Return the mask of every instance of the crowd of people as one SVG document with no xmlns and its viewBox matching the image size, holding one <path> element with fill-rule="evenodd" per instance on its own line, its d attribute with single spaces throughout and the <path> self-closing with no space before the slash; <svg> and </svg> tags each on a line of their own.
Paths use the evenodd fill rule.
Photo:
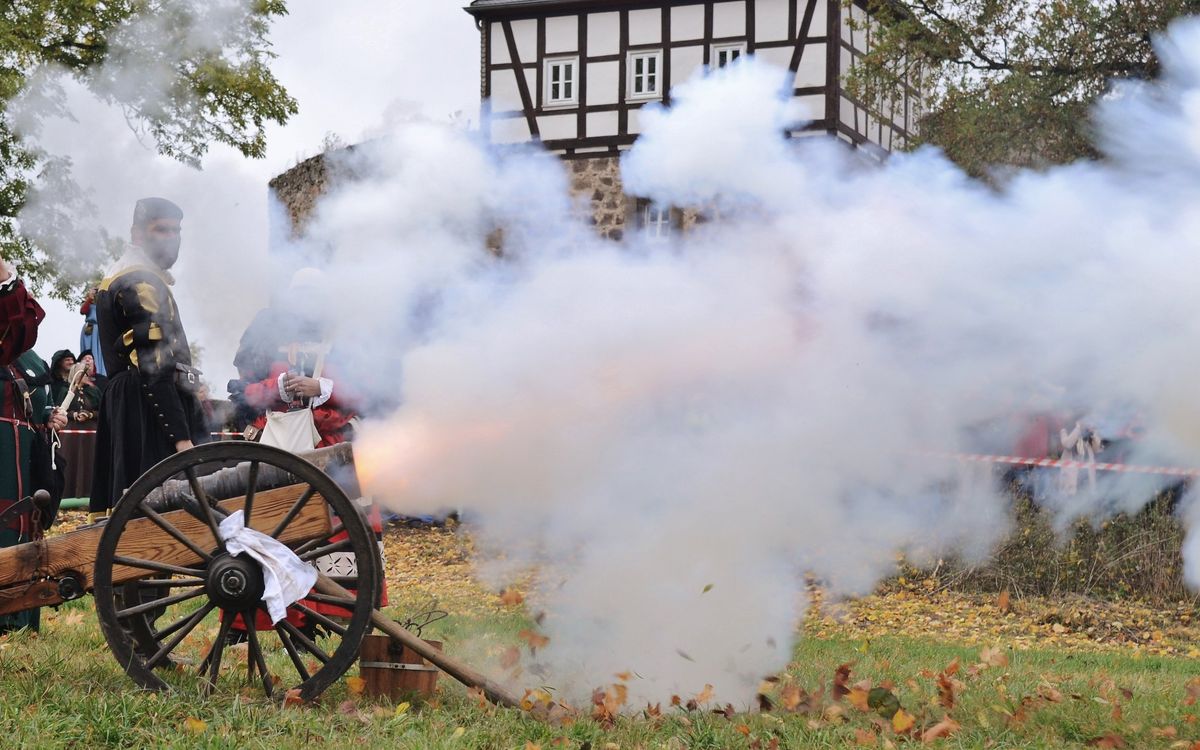
<svg viewBox="0 0 1200 750">
<path fill-rule="evenodd" d="M 169 271 L 179 256 L 182 209 L 167 199 L 145 198 L 136 203 L 127 251 L 104 271 L 104 278 L 87 294 L 80 312 L 84 317 L 78 350 L 56 350 L 48 363 L 33 350 L 43 313 L 14 270 L 0 261 L 0 519 L 0 548 L 37 539 L 49 522 L 27 508 L 18 513 L 5 512 L 42 488 L 58 502 L 64 497 L 88 497 L 91 522 L 102 522 L 127 487 L 150 467 L 170 455 L 215 438 L 251 439 L 298 453 L 350 440 L 359 417 L 353 388 L 338 378 L 338 354 L 321 319 L 306 302 L 323 282 L 320 270 L 308 268 L 297 271 L 286 294 L 257 315 L 242 337 L 234 363 L 239 376 L 228 383 L 229 400 L 213 400 L 193 357 L 171 289 L 174 280 Z M 22 627 L 37 628 L 37 610 L 0 617 L 0 633 Z M 380 532 L 378 514 L 372 519 Z"/>
</svg>

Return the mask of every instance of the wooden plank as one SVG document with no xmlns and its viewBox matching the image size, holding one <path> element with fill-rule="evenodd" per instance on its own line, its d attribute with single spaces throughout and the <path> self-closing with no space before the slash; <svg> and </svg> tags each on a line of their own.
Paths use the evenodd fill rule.
<svg viewBox="0 0 1200 750">
<path fill-rule="evenodd" d="M 43 540 L 0 550 L 0 615 L 30 607 L 57 603 L 57 597 L 47 601 L 45 587 L 30 587 L 34 575 L 54 577 L 69 572 L 76 572 L 89 592 L 94 584 L 93 565 L 103 527 L 88 528 Z M 129 522 L 123 536 L 117 554 L 183 567 L 194 566 L 201 562 L 198 556 L 146 517 Z M 307 488 L 305 483 L 256 493 L 250 527 L 269 534 Z M 331 534 L 331 523 L 325 502 L 319 494 L 315 494 L 282 534 L 281 541 L 293 545 Z M 180 509 L 161 515 L 202 549 L 215 548 L 213 536 L 205 523 Z M 129 566 L 114 566 L 114 584 L 152 575 L 151 571 Z M 245 498 L 238 497 L 218 503 L 224 510 L 231 512 L 241 508 Z"/>
</svg>

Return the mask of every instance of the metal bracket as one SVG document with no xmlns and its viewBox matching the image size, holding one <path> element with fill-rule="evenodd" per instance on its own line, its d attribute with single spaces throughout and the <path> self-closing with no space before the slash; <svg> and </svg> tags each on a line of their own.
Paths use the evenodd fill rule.
<svg viewBox="0 0 1200 750">
<path fill-rule="evenodd" d="M 437 672 L 439 668 L 418 664 L 370 661 L 360 661 L 359 668 L 373 668 L 423 672 Z"/>
</svg>

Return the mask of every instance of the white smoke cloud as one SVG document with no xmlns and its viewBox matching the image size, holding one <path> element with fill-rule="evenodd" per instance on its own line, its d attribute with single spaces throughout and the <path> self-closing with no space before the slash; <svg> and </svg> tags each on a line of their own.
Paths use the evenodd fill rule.
<svg viewBox="0 0 1200 750">
<path fill-rule="evenodd" d="M 332 198 L 370 212 L 372 194 L 389 206 L 388 231 L 372 240 L 372 219 L 357 218 L 354 251 L 363 268 L 394 269 L 389 305 L 403 318 L 416 288 L 437 290 L 430 324 L 400 349 L 404 404 L 390 420 L 368 428 L 356 451 L 375 491 L 406 512 L 463 506 L 499 576 L 528 561 L 541 565 L 535 593 L 551 643 L 537 655 L 544 682 L 577 699 L 627 669 L 638 672 L 630 694 L 654 701 L 714 684 L 721 699 L 745 704 L 761 677 L 786 664 L 804 599 L 803 575 L 813 574 L 836 594 L 866 594 L 902 553 L 920 561 L 953 551 L 983 559 L 1006 530 L 1006 501 L 985 473 L 938 459 L 930 451 L 1010 451 L 1023 414 L 1055 407 L 1101 429 L 1116 429 L 1136 413 L 1147 431 L 1129 459 L 1146 462 L 1200 463 L 1194 339 L 1200 304 L 1189 288 L 1196 269 L 1197 167 L 1193 157 L 1200 64 L 1196 23 L 1179 25 L 1164 45 L 1168 74 L 1151 88 L 1122 88 L 1102 107 L 1098 122 L 1109 159 L 1016 176 L 999 190 L 974 183 L 933 149 L 897 156 L 875 169 L 837 143 L 787 143 L 779 128 L 796 117 L 778 93 L 779 71 L 749 62 L 677 87 L 670 110 L 644 111 L 645 133 L 622 162 L 626 189 L 664 204 L 705 207 L 718 219 L 674 243 L 605 244 L 566 224 L 558 211 L 564 183 L 543 155 L 491 155 L 466 135 L 448 135 L 454 147 L 414 148 L 410 134 L 363 151 L 399 167 L 380 184 L 347 188 Z M 1139 507 L 1156 485 L 1144 478 L 1124 478 L 1046 497 L 1060 521 Z M 492 222 L 519 226 L 506 235 L 505 258 L 486 262 L 475 251 Z M 336 238 L 346 229 L 330 210 L 315 233 Z M 1194 538 L 1188 537 L 1189 581 L 1199 580 Z"/>
</svg>

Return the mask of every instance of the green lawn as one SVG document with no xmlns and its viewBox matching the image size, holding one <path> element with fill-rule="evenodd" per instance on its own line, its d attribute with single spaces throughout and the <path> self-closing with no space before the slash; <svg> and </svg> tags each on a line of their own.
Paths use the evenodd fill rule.
<svg viewBox="0 0 1200 750">
<path fill-rule="evenodd" d="M 281 707 L 263 700 L 260 689 L 240 686 L 238 673 L 232 670 L 216 695 L 146 693 L 137 691 L 108 653 L 88 598 L 46 613 L 41 635 L 16 634 L 0 639 L 0 724 L 8 747 L 249 747 L 526 748 L 528 742 L 543 748 L 751 748 L 795 748 L 920 746 L 920 732 L 948 715 L 962 728 L 931 745 L 949 748 L 1080 748 L 1089 746 L 1187 748 L 1200 737 L 1196 706 L 1187 705 L 1188 684 L 1200 671 L 1200 665 L 1190 659 L 1029 650 L 1009 652 L 1001 643 L 981 670 L 981 650 L 899 636 L 863 641 L 802 639 L 788 672 L 771 688 L 772 712 L 725 716 L 704 708 L 693 712 L 664 704 L 661 716 L 628 715 L 607 728 L 585 715 L 566 725 L 549 726 L 519 711 L 486 708 L 444 676 L 433 704 L 401 711 L 351 695 L 344 679 L 313 707 Z M 450 652 L 465 655 L 454 644 L 473 643 L 472 658 L 517 642 L 516 633 L 526 623 L 517 615 L 447 618 L 425 635 L 445 639 Z M 902 735 L 876 710 L 860 711 L 862 691 L 882 684 L 897 698 L 915 727 Z M 942 706 L 937 676 L 958 658 L 953 709 Z M 831 695 L 835 672 L 843 663 L 852 663 L 845 687 L 860 691 L 835 701 Z"/>
</svg>

